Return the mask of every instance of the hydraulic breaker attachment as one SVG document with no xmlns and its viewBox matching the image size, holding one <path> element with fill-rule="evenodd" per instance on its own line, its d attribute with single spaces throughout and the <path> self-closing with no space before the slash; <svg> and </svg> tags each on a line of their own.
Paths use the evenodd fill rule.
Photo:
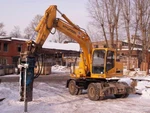
<svg viewBox="0 0 150 113">
<path fill-rule="evenodd" d="M 26 57 L 25 59 L 23 58 L 20 59 L 20 64 L 18 66 L 20 69 L 20 101 L 24 101 L 24 94 L 26 93 L 26 97 L 27 101 L 32 101 L 33 95 L 32 96 L 33 91 L 33 87 L 34 75 L 35 59 L 34 57 Z M 25 80 L 25 76 L 26 76 L 26 80 Z M 24 82 L 25 81 L 26 81 L 26 83 Z M 26 91 L 25 89 L 26 86 Z M 24 92 L 25 90 L 26 92 Z"/>
</svg>

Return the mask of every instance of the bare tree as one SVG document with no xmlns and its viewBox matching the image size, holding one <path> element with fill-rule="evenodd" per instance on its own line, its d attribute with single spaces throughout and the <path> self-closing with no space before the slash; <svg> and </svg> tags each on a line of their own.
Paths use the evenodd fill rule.
<svg viewBox="0 0 150 113">
<path fill-rule="evenodd" d="M 55 39 L 54 37 L 54 42 L 62 43 L 65 42 L 75 42 L 73 39 L 68 37 L 68 36 L 61 32 L 57 30 L 56 29 Z"/>
<path fill-rule="evenodd" d="M 42 17 L 41 15 L 36 15 L 31 22 L 28 27 L 26 27 L 24 31 L 25 35 L 24 38 L 26 38 L 31 39 L 31 38 L 35 39 L 37 35 L 37 33 L 35 31 L 36 26 L 37 26 L 40 21 Z"/>
<path fill-rule="evenodd" d="M 96 42 L 100 41 L 100 37 L 99 39 L 100 34 L 98 29 L 93 27 L 89 24 L 87 27 L 87 32 L 92 42 Z M 91 28 L 92 28 L 92 29 L 91 30 Z"/>
<path fill-rule="evenodd" d="M 142 39 L 143 50 L 141 51 L 143 52 L 142 56 L 143 62 L 147 62 L 147 52 L 149 48 L 149 43 L 147 43 L 148 41 L 148 30 L 150 22 L 150 0 L 143 0 L 145 1 L 141 0 L 135 0 L 136 4 L 137 2 L 138 8 L 139 23 L 139 28 Z"/>
<path fill-rule="evenodd" d="M 18 38 L 22 37 L 21 34 L 20 27 L 18 26 L 14 26 L 14 28 L 10 34 L 10 36 Z"/>
<path fill-rule="evenodd" d="M 122 0 L 122 11 L 124 23 L 125 27 L 124 27 L 126 32 L 128 43 L 128 49 L 129 47 L 128 56 L 129 60 L 128 64 L 128 70 L 130 66 L 130 60 L 135 43 L 135 41 L 136 39 L 141 40 L 143 47 L 142 53 L 143 51 L 142 58 L 139 54 L 139 62 L 140 60 L 140 59 L 146 62 L 147 58 L 146 55 L 149 47 L 149 43 L 146 43 L 150 41 L 148 38 L 148 28 L 150 21 L 150 1 L 148 0 L 132 0 L 134 1 L 128 0 Z M 131 33 L 134 34 L 134 39 L 131 43 Z M 140 36 L 142 38 L 140 39 L 139 38 Z"/>
<path fill-rule="evenodd" d="M 128 55 L 129 61 L 128 59 L 129 62 L 132 54 L 132 52 L 135 46 L 135 42 L 137 39 L 141 40 L 143 47 L 142 53 L 143 52 L 141 59 L 145 62 L 147 62 L 147 52 L 150 47 L 150 38 L 148 38 L 149 36 L 150 17 L 150 0 L 88 0 L 88 10 L 89 14 L 92 19 L 92 25 L 98 28 L 99 30 L 101 27 L 101 30 L 105 38 L 106 44 L 109 37 L 110 39 L 110 44 L 113 49 L 114 45 L 114 40 L 116 36 L 116 46 L 119 38 L 120 38 L 119 35 L 118 30 L 121 31 L 126 31 L 122 34 L 126 33 L 125 36 L 126 34 L 128 44 L 129 52 L 128 50 Z M 128 64 L 128 70 L 130 66 Z M 140 36 L 141 38 L 141 39 L 139 38 Z M 130 62 L 127 63 L 130 64 Z"/>
<path fill-rule="evenodd" d="M 128 47 L 129 50 L 127 55 L 128 55 L 127 69 L 130 69 L 130 65 L 131 53 L 132 53 L 131 50 L 131 43 L 130 39 L 131 41 L 130 33 L 131 15 L 132 15 L 131 12 L 131 1 L 129 0 L 123 0 L 122 5 L 122 11 L 124 22 L 125 28 L 124 26 L 126 33 L 127 37 Z"/>
<path fill-rule="evenodd" d="M 24 35 L 25 33 L 24 38 L 29 39 L 31 39 L 34 33 L 32 29 L 28 27 L 26 29 L 25 27 L 24 33 Z"/>
<path fill-rule="evenodd" d="M 139 30 L 139 34 L 141 35 L 142 45 L 143 45 L 142 52 L 142 59 L 141 57 L 142 62 L 146 63 L 149 62 L 148 52 L 150 45 L 149 47 L 150 40 L 148 36 L 149 32 L 150 18 L 150 0 L 134 0 L 134 2 L 137 6 L 137 15 L 139 18 L 139 24 L 138 22 Z M 147 74 L 148 72 L 149 67 L 147 64 L 147 69 L 145 68 L 147 70 Z"/>
<path fill-rule="evenodd" d="M 97 0 L 89 0 L 87 5 L 87 9 L 89 13 L 89 15 L 92 19 L 92 22 L 89 23 L 98 29 L 101 28 L 103 29 L 100 31 L 97 32 L 101 32 L 102 31 L 102 33 L 106 42 L 106 46 L 108 47 L 108 43 L 107 39 L 108 41 L 106 34 L 105 26 L 105 22 L 103 21 L 105 21 L 104 17 L 105 19 L 104 6 L 103 8 L 104 4 L 103 6 L 103 1 Z M 90 28 L 89 31 L 91 31 Z M 101 37 L 100 35 L 99 37 Z"/>
<path fill-rule="evenodd" d="M 120 12 L 121 5 L 119 4 L 121 4 L 120 0 L 89 0 L 88 3 L 88 9 L 91 19 L 92 17 L 93 22 L 92 22 L 94 26 L 97 26 L 97 28 L 101 28 L 101 30 L 105 39 L 107 48 L 109 46 L 107 41 L 109 36 L 110 42 L 110 47 L 114 48 L 114 37 L 116 36 L 117 41 L 118 39 L 118 24 Z"/>
<path fill-rule="evenodd" d="M 118 26 L 119 16 L 120 12 L 121 4 L 120 0 L 104 0 L 105 7 L 106 11 L 106 14 L 108 26 L 110 38 L 110 43 L 112 48 L 114 48 L 114 37 L 116 32 L 117 39 L 116 37 L 117 41 L 118 44 Z"/>
<path fill-rule="evenodd" d="M 6 31 L 4 31 L 4 24 L 2 23 L 0 23 L 0 36 L 5 36 L 6 35 Z"/>
</svg>

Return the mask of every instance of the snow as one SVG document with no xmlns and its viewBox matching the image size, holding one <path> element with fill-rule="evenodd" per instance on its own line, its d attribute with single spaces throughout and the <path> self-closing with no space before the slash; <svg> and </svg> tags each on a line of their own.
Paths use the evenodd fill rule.
<svg viewBox="0 0 150 113">
<path fill-rule="evenodd" d="M 78 43 L 57 43 L 46 41 L 42 47 L 44 48 L 53 49 L 67 50 L 78 51 L 80 51 L 80 47 Z"/>
<path fill-rule="evenodd" d="M 0 39 L 3 40 L 8 41 L 17 40 L 24 41 L 28 41 L 30 39 L 20 38 L 22 37 L 18 38 L 9 36 L 0 36 Z"/>
<path fill-rule="evenodd" d="M 54 82 L 34 82 L 33 95 L 33 100 L 32 102 L 28 102 L 28 113 L 150 113 L 150 81 L 146 80 L 150 80 L 150 76 L 137 76 L 133 78 L 138 79 L 138 83 L 136 87 L 137 92 L 141 93 L 141 95 L 134 94 L 130 94 L 128 98 L 121 98 L 117 99 L 113 96 L 111 96 L 103 100 L 99 101 L 93 101 L 89 100 L 87 95 L 87 91 L 83 92 L 83 94 L 82 95 L 74 96 L 69 94 L 68 89 L 65 88 L 66 81 Z M 17 82 L 2 82 L 0 85 L 0 98 L 5 98 L 4 100 L 0 102 L 0 113 L 23 113 L 24 111 L 24 102 L 20 102 L 19 99 L 19 83 Z M 66 67 L 56 65 L 52 67 L 52 72 L 58 72 L 58 76 L 62 71 L 63 73 L 67 72 L 68 74 L 68 68 Z M 131 79 L 130 78 L 126 77 L 120 80 L 121 81 L 127 81 L 130 85 Z"/>
<path fill-rule="evenodd" d="M 118 81 L 121 82 L 125 82 L 130 86 L 132 82 L 133 81 L 129 78 L 122 78 Z"/>
<path fill-rule="evenodd" d="M 52 73 L 63 73 L 70 72 L 70 68 L 65 66 L 54 65 L 53 67 L 52 65 Z"/>
<path fill-rule="evenodd" d="M 138 93 L 142 93 L 141 97 L 143 98 L 150 99 L 150 82 L 146 81 L 139 81 L 136 87 Z"/>
</svg>

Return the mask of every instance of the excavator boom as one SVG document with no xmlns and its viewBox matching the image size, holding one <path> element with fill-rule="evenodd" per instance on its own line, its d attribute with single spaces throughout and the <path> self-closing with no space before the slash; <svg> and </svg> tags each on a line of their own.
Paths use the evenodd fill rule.
<svg viewBox="0 0 150 113">
<path fill-rule="evenodd" d="M 62 32 L 74 40 L 79 44 L 83 51 L 85 62 L 84 62 L 87 67 L 88 71 L 90 69 L 90 65 L 92 49 L 92 44 L 90 39 L 87 33 L 78 26 L 73 23 L 65 14 L 63 14 L 58 10 L 56 5 L 52 5 L 45 11 L 45 15 L 42 18 L 40 22 L 37 26 L 35 30 L 39 33 L 38 34 L 35 41 L 35 45 L 39 47 L 36 48 L 42 47 L 42 46 L 51 32 L 53 28 L 54 28 Z M 59 12 L 63 18 L 65 20 L 59 19 L 61 18 L 56 18 L 56 13 Z M 32 53 L 37 52 L 35 48 L 33 48 Z M 29 41 L 28 45 L 31 45 L 31 42 L 33 41 Z"/>
</svg>

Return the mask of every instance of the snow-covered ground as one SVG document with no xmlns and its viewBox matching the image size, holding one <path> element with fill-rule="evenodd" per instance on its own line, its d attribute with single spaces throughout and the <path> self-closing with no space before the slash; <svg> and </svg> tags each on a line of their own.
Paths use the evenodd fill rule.
<svg viewBox="0 0 150 113">
<path fill-rule="evenodd" d="M 150 81 L 146 80 L 150 80 L 150 76 L 137 76 L 133 78 L 139 79 L 143 79 L 143 81 L 138 81 L 137 87 L 136 88 L 138 93 L 141 93 L 141 95 L 135 94 L 130 94 L 128 98 L 121 98 L 117 99 L 112 96 L 109 97 L 104 100 L 100 101 L 93 101 L 89 100 L 86 91 L 84 91 L 82 95 L 74 96 L 70 95 L 68 91 L 69 90 L 65 88 L 65 81 L 55 82 L 51 83 L 37 82 L 34 83 L 33 96 L 33 101 L 28 103 L 28 113 L 150 113 Z M 23 113 L 24 111 L 24 103 L 19 101 L 19 83 L 15 82 L 10 83 L 6 82 L 2 82 L 0 85 L 0 98 L 5 98 L 4 100 L 0 102 L 0 113 Z M 54 71 L 56 74 L 56 69 L 61 70 L 63 71 L 61 72 L 65 72 L 62 68 L 66 69 L 67 68 L 55 66 L 57 67 L 53 67 L 52 73 Z M 126 78 L 124 79 L 128 79 L 130 78 Z"/>
<path fill-rule="evenodd" d="M 53 65 L 51 71 L 52 69 L 52 73 L 69 73 L 70 72 L 70 68 L 65 66 L 54 65 L 54 67 Z"/>
</svg>

